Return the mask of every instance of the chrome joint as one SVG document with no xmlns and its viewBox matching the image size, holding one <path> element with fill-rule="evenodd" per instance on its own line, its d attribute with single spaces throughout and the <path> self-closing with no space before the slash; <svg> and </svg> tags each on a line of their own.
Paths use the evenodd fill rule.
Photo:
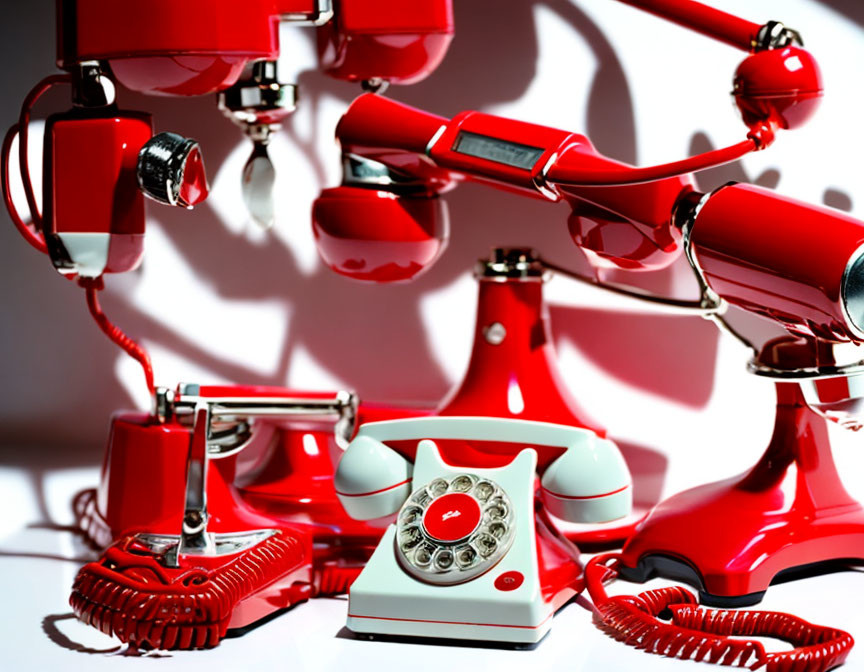
<svg viewBox="0 0 864 672">
<path fill-rule="evenodd" d="M 72 102 L 75 107 L 89 108 L 106 107 L 114 104 L 116 97 L 116 88 L 113 81 L 104 73 L 100 63 L 96 61 L 86 61 L 78 63 L 77 68 L 72 71 Z"/>
<path fill-rule="evenodd" d="M 478 260 L 475 270 L 475 275 L 478 279 L 502 282 L 516 280 L 541 282 L 548 278 L 547 268 L 540 260 L 535 251 L 521 248 L 494 248 L 486 259 Z"/>
<path fill-rule="evenodd" d="M 298 13 L 296 14 L 288 13 L 280 15 L 280 20 L 300 26 L 319 26 L 323 25 L 332 19 L 334 14 L 333 4 L 333 0 L 317 0 L 315 8 L 312 14 L 306 14 Z"/>
<path fill-rule="evenodd" d="M 556 185 L 548 181 L 548 174 L 559 158 L 559 154 L 556 152 L 551 155 L 540 171 L 532 176 L 532 181 L 535 187 L 543 196 L 551 201 L 558 202 L 562 196 Z"/>
<path fill-rule="evenodd" d="M 342 159 L 343 165 L 343 186 L 351 186 L 385 188 L 390 191 L 397 192 L 419 192 L 428 190 L 428 185 L 421 180 L 415 179 L 395 171 L 385 164 L 366 157 L 350 153 L 343 153 Z"/>
<path fill-rule="evenodd" d="M 232 86 L 218 94 L 218 105 L 223 114 L 240 127 L 257 143 L 267 143 L 271 133 L 279 127 L 278 121 L 294 111 L 297 105 L 297 86 L 279 80 L 276 61 L 257 61 L 251 65 L 251 71 Z"/>
<path fill-rule="evenodd" d="M 782 23 L 778 21 L 769 21 L 761 27 L 751 45 L 757 51 L 761 51 L 790 46 L 803 46 L 803 40 L 799 32 L 793 29 L 787 27 Z"/>
<path fill-rule="evenodd" d="M 425 148 L 425 154 L 431 158 L 431 153 L 435 145 L 447 130 L 447 125 L 441 125 L 432 137 L 427 144 Z"/>
</svg>

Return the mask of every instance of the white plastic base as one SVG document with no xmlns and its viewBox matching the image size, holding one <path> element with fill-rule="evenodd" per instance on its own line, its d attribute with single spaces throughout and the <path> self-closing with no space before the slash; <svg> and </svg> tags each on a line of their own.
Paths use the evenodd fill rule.
<svg viewBox="0 0 864 672">
<path fill-rule="evenodd" d="M 514 543 L 500 562 L 483 575 L 464 583 L 444 586 L 422 582 L 407 574 L 398 563 L 394 541 L 395 525 L 388 529 L 369 562 L 350 590 L 348 628 L 358 633 L 491 641 L 529 644 L 539 641 L 548 632 L 556 605 L 545 601 L 540 589 L 533 511 L 533 496 L 536 452 L 524 449 L 511 464 L 499 469 L 471 469 L 470 473 L 490 478 L 507 492 L 516 514 Z M 422 441 L 418 449 L 414 472 L 415 488 L 438 477 L 450 478 L 467 470 L 445 465 L 433 441 Z M 519 572 L 524 579 L 519 587 L 507 591 L 495 586 L 496 580 L 507 572 Z"/>
</svg>

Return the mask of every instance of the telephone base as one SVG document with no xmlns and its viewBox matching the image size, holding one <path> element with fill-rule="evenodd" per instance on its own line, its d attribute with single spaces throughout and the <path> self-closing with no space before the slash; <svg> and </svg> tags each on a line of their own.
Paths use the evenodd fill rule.
<svg viewBox="0 0 864 672">
<path fill-rule="evenodd" d="M 554 613 L 582 589 L 584 580 L 577 550 L 555 529 L 542 507 L 535 509 L 534 484 L 536 469 L 536 451 L 524 449 L 505 467 L 470 470 L 472 477 L 496 484 L 506 495 L 512 508 L 512 543 L 497 562 L 481 573 L 459 579 L 459 571 L 441 574 L 430 570 L 407 569 L 395 541 L 406 530 L 397 523 L 388 528 L 365 568 L 350 588 L 347 627 L 357 634 L 477 641 L 529 645 L 540 641 L 550 629 Z M 418 446 L 414 472 L 414 484 L 446 480 L 454 483 L 464 476 L 465 470 L 444 463 L 433 441 L 422 441 Z M 467 516 L 470 507 L 465 506 L 457 517 Z M 417 493 L 426 492 L 420 487 L 410 501 L 419 501 Z M 435 502 L 460 495 L 447 494 Z M 460 510 L 464 503 L 448 505 Z"/>
<path fill-rule="evenodd" d="M 837 562 L 864 560 L 864 509 L 844 488 L 833 459 L 825 420 L 805 404 L 796 383 L 777 383 L 778 398 L 774 435 L 761 460 L 747 473 L 722 481 L 703 485 L 672 496 L 655 507 L 623 549 L 619 574 L 639 582 L 657 575 L 685 581 L 701 589 L 705 604 L 720 606 L 748 606 L 759 602 L 770 584 L 798 576 L 804 571 L 836 567 Z"/>
<path fill-rule="evenodd" d="M 351 587 L 347 627 L 356 634 L 496 642 L 518 644 L 533 644 L 539 642 L 550 629 L 554 612 L 576 594 L 576 590 L 562 591 L 552 603 L 544 601 L 538 589 L 527 581 L 518 589 L 506 592 L 496 587 L 496 580 L 505 573 L 515 571 L 504 560 L 485 574 L 467 584 L 440 586 L 424 583 L 393 567 L 395 527 L 390 526 L 369 563 Z"/>
</svg>

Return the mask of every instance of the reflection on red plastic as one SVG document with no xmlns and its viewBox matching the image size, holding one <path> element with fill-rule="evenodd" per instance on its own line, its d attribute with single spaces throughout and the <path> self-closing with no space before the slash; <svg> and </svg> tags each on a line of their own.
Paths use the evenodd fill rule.
<svg viewBox="0 0 864 672">
<path fill-rule="evenodd" d="M 448 222 L 443 203 L 435 196 L 404 197 L 383 191 L 352 187 L 339 187 L 325 190 L 313 205 L 313 230 L 320 255 L 332 270 L 356 280 L 379 282 L 392 282 L 412 279 L 433 262 L 445 248 L 448 235 Z"/>
<path fill-rule="evenodd" d="M 191 207 L 205 200 L 209 192 L 201 150 L 196 146 L 190 152 L 184 165 L 183 178 L 180 188 L 179 199 L 186 207 Z"/>
<path fill-rule="evenodd" d="M 738 67 L 734 81 L 733 95 L 746 124 L 751 127 L 761 122 L 768 121 L 786 129 L 796 128 L 804 124 L 814 113 L 820 103 L 823 91 L 822 78 L 818 65 L 812 55 L 804 49 L 791 47 L 761 51 L 748 56 Z"/>
</svg>

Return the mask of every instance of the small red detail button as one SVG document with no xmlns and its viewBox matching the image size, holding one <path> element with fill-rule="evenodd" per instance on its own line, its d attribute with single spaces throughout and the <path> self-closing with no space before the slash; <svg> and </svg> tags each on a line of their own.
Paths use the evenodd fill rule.
<svg viewBox="0 0 864 672">
<path fill-rule="evenodd" d="M 504 573 L 497 577 L 494 583 L 495 588 L 501 591 L 511 591 L 516 589 L 521 586 L 524 581 L 524 576 L 521 572 L 515 571 L 510 571 Z"/>
<path fill-rule="evenodd" d="M 427 533 L 435 539 L 444 542 L 454 542 L 469 536 L 476 530 L 481 520 L 482 512 L 478 503 L 472 496 L 462 493 L 449 493 L 437 498 L 428 506 L 423 517 L 423 525 Z"/>
</svg>

